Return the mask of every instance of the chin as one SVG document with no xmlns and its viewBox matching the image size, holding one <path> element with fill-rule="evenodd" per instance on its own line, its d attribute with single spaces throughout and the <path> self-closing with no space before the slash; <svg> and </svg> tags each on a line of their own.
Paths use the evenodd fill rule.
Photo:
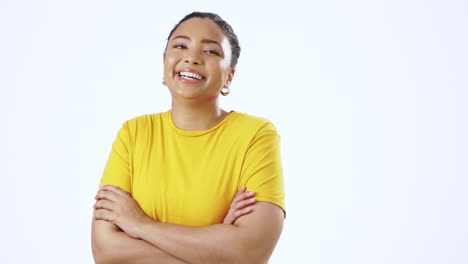
<svg viewBox="0 0 468 264">
<path fill-rule="evenodd" d="M 200 97 L 200 93 L 196 93 L 198 92 L 192 90 L 192 91 L 185 89 L 177 89 L 179 90 L 171 91 L 171 96 L 174 98 L 194 99 L 198 97 Z"/>
</svg>

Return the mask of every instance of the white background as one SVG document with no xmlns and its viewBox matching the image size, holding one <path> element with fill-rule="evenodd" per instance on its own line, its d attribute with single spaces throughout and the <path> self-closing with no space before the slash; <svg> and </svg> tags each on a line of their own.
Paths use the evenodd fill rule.
<svg viewBox="0 0 468 264">
<path fill-rule="evenodd" d="M 222 99 L 222 107 L 268 118 L 274 122 L 281 134 L 288 213 L 283 233 L 270 263 L 364 264 L 389 263 L 468 263 L 468 180 L 467 103 L 468 91 L 468 1 L 442 1 L 403 0 L 385 1 L 219 1 L 64 1 L 0 0 L 0 150 L 1 174 L 0 263 L 92 263 L 90 232 L 93 198 L 116 133 L 124 121 L 139 115 L 164 111 L 170 107 L 170 95 L 161 83 L 163 51 L 168 32 L 183 16 L 195 10 L 217 12 L 233 26 L 241 41 L 242 51 L 230 96 Z"/>
</svg>

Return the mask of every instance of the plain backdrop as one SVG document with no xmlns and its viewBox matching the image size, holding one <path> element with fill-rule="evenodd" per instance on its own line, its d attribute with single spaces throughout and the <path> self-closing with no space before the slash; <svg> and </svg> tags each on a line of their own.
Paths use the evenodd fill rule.
<svg viewBox="0 0 468 264">
<path fill-rule="evenodd" d="M 166 111 L 170 106 L 170 94 L 161 82 L 163 68 L 162 57 L 168 33 L 183 16 L 195 10 L 217 12 L 232 25 L 240 39 L 242 51 L 230 95 L 221 101 L 222 108 L 269 118 L 281 133 L 288 215 L 282 236 L 269 263 L 363 264 L 424 263 L 457 264 L 468 263 L 468 141 L 467 103 L 468 95 L 468 1 L 439 1 L 406 0 L 308 1 L 104 1 L 0 0 L 0 159 L 1 171 L 0 263 L 93 263 L 90 242 L 90 233 L 93 199 L 113 141 L 122 123 L 139 115 Z"/>
</svg>

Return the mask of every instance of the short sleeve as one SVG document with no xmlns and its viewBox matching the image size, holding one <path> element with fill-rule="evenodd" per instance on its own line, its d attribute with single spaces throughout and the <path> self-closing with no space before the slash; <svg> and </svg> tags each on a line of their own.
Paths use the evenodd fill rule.
<svg viewBox="0 0 468 264">
<path fill-rule="evenodd" d="M 124 123 L 122 127 L 119 131 L 115 140 L 112 146 L 112 149 L 105 167 L 103 175 L 101 179 L 100 186 L 105 185 L 115 185 L 128 192 L 131 192 L 131 180 L 132 174 L 131 163 L 131 158 L 127 123 Z"/>
<path fill-rule="evenodd" d="M 285 213 L 284 197 L 285 199 L 284 189 L 282 167 L 280 153 L 280 137 L 272 123 L 265 123 L 259 130 L 251 142 L 246 153 L 241 173 L 241 186 L 246 186 L 248 191 L 256 191 L 255 197 L 257 201 L 263 201 L 270 202 L 279 206 Z"/>
</svg>

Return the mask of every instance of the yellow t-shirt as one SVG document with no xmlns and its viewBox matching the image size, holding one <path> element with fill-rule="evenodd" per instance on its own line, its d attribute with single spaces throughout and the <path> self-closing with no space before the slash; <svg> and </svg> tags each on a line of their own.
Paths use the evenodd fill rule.
<svg viewBox="0 0 468 264">
<path fill-rule="evenodd" d="M 119 132 L 113 146 L 101 180 L 101 185 L 115 185 L 131 193 L 146 214 L 159 221 L 192 226 L 204 226 L 221 223 L 235 194 L 242 186 L 246 186 L 248 191 L 255 191 L 257 201 L 265 201 L 273 203 L 284 209 L 284 197 L 282 171 L 279 146 L 280 138 L 274 126 L 267 120 L 236 112 L 230 112 L 224 120 L 209 130 L 197 131 L 186 131 L 178 128 L 173 124 L 170 110 L 163 113 L 144 115 L 125 122 Z"/>
</svg>

